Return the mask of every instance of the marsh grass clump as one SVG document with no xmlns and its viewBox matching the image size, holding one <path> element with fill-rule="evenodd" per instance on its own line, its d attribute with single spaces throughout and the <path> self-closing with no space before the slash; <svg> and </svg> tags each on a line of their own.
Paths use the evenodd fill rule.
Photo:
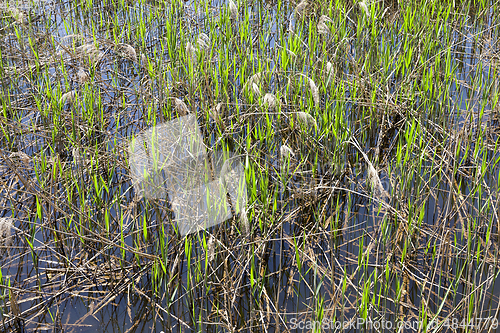
<svg viewBox="0 0 500 333">
<path fill-rule="evenodd" d="M 500 176 L 498 82 L 499 4 L 491 1 L 237 1 L 80 1 L 30 4 L 31 8 L 2 9 L 0 19 L 0 248 L 9 250 L 0 256 L 0 331 L 65 332 L 87 327 L 91 332 L 194 331 L 294 332 L 293 322 L 329 322 L 346 325 L 362 322 L 422 322 L 421 332 L 452 331 L 455 318 L 467 332 L 495 332 L 500 307 L 499 266 L 500 233 L 499 208 Z M 140 157 L 128 150 L 132 138 L 188 115 L 199 128 L 199 140 L 180 139 L 176 147 L 194 144 L 206 153 L 204 183 L 215 181 L 219 171 L 217 155 L 240 157 L 241 174 L 227 174 L 225 180 L 244 179 L 221 196 L 231 205 L 231 219 L 185 236 L 175 212 L 201 202 L 183 202 L 164 189 L 169 184 L 183 182 L 154 164 L 165 156 L 151 153 L 168 147 L 176 133 L 161 132 L 158 140 L 141 140 Z M 147 180 L 152 189 L 134 183 L 137 174 Z M 168 155 L 186 171 L 194 166 Z M 239 190 L 246 193 L 245 200 L 234 199 Z"/>
</svg>

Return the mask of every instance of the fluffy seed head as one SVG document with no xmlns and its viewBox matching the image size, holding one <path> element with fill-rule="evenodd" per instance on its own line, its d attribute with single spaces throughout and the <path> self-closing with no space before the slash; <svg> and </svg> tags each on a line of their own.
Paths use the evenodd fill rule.
<svg viewBox="0 0 500 333">
<path fill-rule="evenodd" d="M 240 213 L 240 226 L 242 230 L 243 235 L 245 236 L 249 235 L 250 231 L 250 225 L 248 220 L 247 213 L 245 208 L 242 208 L 241 212 Z"/>
<path fill-rule="evenodd" d="M 206 258 L 208 258 L 208 261 L 212 261 L 214 259 L 215 255 L 215 238 L 211 233 L 210 236 L 207 242 L 207 245 Z"/>
<path fill-rule="evenodd" d="M 79 83 L 82 84 L 88 81 L 90 78 L 89 76 L 84 69 L 80 67 L 78 70 L 77 74 L 77 78 Z"/>
<path fill-rule="evenodd" d="M 315 83 L 312 79 L 309 78 L 309 85 L 313 98 L 314 103 L 316 107 L 318 107 L 320 102 L 319 90 Z"/>
<path fill-rule="evenodd" d="M 197 42 L 198 47 L 199 47 L 207 51 L 211 50 L 210 49 L 210 45 L 211 43 L 209 37 L 204 33 L 200 33 L 198 37 Z"/>
<path fill-rule="evenodd" d="M 242 90 L 246 92 L 249 91 L 256 95 L 260 96 L 261 92 L 259 87 L 261 83 L 262 73 L 262 71 L 251 76 L 245 83 Z"/>
<path fill-rule="evenodd" d="M 0 218 L 0 244 L 9 248 L 12 244 L 11 230 L 13 229 L 14 225 L 14 220 L 11 218 L 4 217 Z"/>
<path fill-rule="evenodd" d="M 317 123 L 315 119 L 310 114 L 303 112 L 297 112 L 296 116 L 299 123 L 300 123 L 307 127 L 312 127 L 313 125 L 316 129 L 317 127 Z"/>
<path fill-rule="evenodd" d="M 282 145 L 280 148 L 280 157 L 283 159 L 287 159 L 291 156 L 295 156 L 295 154 L 291 148 L 286 145 Z"/>
<path fill-rule="evenodd" d="M 194 46 L 188 41 L 186 45 L 186 54 L 189 59 L 193 62 L 193 65 L 196 61 L 196 50 Z"/>
<path fill-rule="evenodd" d="M 358 3 L 360 7 L 364 12 L 367 16 L 370 16 L 370 12 L 368 8 L 366 3 L 363 1 L 361 1 Z"/>
<path fill-rule="evenodd" d="M 121 44 L 119 47 L 119 53 L 124 57 L 135 61 L 137 58 L 137 54 L 135 50 L 131 45 L 127 44 Z"/>
<path fill-rule="evenodd" d="M 317 25 L 318 33 L 321 34 L 331 34 L 331 31 L 327 24 L 326 24 L 327 22 L 332 23 L 332 21 L 328 16 L 324 15 L 322 15 Z"/>
<path fill-rule="evenodd" d="M 224 108 L 223 103 L 221 103 L 219 102 L 216 106 L 212 107 L 209 111 L 209 115 L 212 120 L 216 121 L 220 119 L 223 116 L 224 112 Z"/>
<path fill-rule="evenodd" d="M 72 35 L 68 35 L 61 38 L 60 42 L 62 45 L 69 46 L 72 48 L 74 48 L 81 45 L 85 40 L 85 38 L 83 35 L 77 34 L 70 34 Z"/>
<path fill-rule="evenodd" d="M 10 154 L 8 158 L 19 157 L 21 161 L 26 165 L 24 166 L 29 166 L 30 164 L 31 159 L 30 158 L 26 153 L 22 152 L 18 151 L 20 152 L 15 152 Z"/>
<path fill-rule="evenodd" d="M 333 66 L 331 62 L 327 62 L 326 67 L 325 78 L 326 76 L 326 86 L 328 86 L 331 81 L 333 74 Z"/>
<path fill-rule="evenodd" d="M 304 0 L 303 0 L 296 6 L 295 11 L 299 16 L 303 15 L 305 11 L 305 9 L 308 5 L 308 2 Z"/>
<path fill-rule="evenodd" d="M 237 21 L 238 19 L 238 10 L 237 6 L 234 2 L 233 0 L 229 0 L 228 5 L 230 14 L 233 21 Z"/>
<path fill-rule="evenodd" d="M 326 35 L 331 34 L 331 32 L 328 26 L 323 22 L 319 22 L 317 26 L 318 33 L 321 34 Z"/>
<path fill-rule="evenodd" d="M 79 148 L 75 147 L 73 147 L 72 151 L 73 161 L 77 167 L 81 165 L 83 160 L 80 153 Z"/>
<path fill-rule="evenodd" d="M 320 102 L 319 90 L 314 81 L 310 78 L 303 74 L 297 74 L 307 79 L 309 86 L 313 99 L 315 107 L 318 107 Z M 292 83 L 291 78 L 289 78 L 288 83 L 289 86 Z"/>
<path fill-rule="evenodd" d="M 189 114 L 189 109 L 185 103 L 181 99 L 174 97 L 175 110 L 179 113 L 180 116 L 185 116 Z"/>
<path fill-rule="evenodd" d="M 76 52 L 80 57 L 89 59 L 89 60 L 93 62 L 97 62 L 101 59 L 103 55 L 97 48 L 93 43 L 87 43 L 76 48 Z"/>
<path fill-rule="evenodd" d="M 63 105 L 63 106 L 67 104 L 71 104 L 75 101 L 76 95 L 76 91 L 74 90 L 67 92 L 62 95 L 59 101 L 59 103 Z"/>
<path fill-rule="evenodd" d="M 271 109 L 276 107 L 278 103 L 277 98 L 271 93 L 266 93 L 263 98 L 263 104 L 268 106 Z"/>
<path fill-rule="evenodd" d="M 319 22 L 322 23 L 327 23 L 325 22 L 332 23 L 333 23 L 332 19 L 329 17 L 325 15 L 321 15 L 320 18 Z"/>
<path fill-rule="evenodd" d="M 249 81 L 250 83 L 254 83 L 258 85 L 261 85 L 262 73 L 263 72 L 258 72 L 250 77 Z"/>
<path fill-rule="evenodd" d="M 261 94 L 261 92 L 259 86 L 255 83 L 253 83 L 252 86 L 252 90 L 253 94 L 260 96 Z"/>
<path fill-rule="evenodd" d="M 18 9 L 14 7 L 11 7 L 9 11 L 11 16 L 17 23 L 21 24 L 25 22 L 25 17 L 23 12 Z"/>
<path fill-rule="evenodd" d="M 368 182 L 370 186 L 373 190 L 374 195 L 381 199 L 384 199 L 389 197 L 389 195 L 385 190 L 379 177 L 377 171 L 370 161 L 367 158 L 366 161 L 368 165 Z"/>
</svg>

